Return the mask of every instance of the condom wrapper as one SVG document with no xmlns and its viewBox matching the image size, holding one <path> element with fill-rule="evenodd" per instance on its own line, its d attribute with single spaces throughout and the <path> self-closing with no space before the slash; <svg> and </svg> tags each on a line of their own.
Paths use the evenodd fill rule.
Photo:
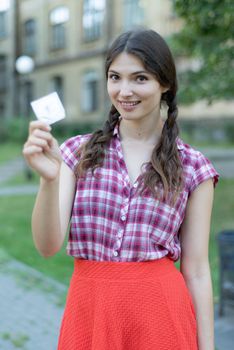
<svg viewBox="0 0 234 350">
<path fill-rule="evenodd" d="M 43 97 L 33 101 L 30 103 L 33 110 L 38 120 L 45 122 L 50 125 L 56 122 L 65 118 L 65 110 L 59 97 L 56 91 L 52 93 L 47 95 Z"/>
</svg>

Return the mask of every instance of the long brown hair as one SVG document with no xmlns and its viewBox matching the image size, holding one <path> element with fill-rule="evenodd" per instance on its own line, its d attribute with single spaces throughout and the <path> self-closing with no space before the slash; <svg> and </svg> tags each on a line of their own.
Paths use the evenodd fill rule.
<svg viewBox="0 0 234 350">
<path fill-rule="evenodd" d="M 182 186 L 182 168 L 177 147 L 176 140 L 179 132 L 176 120 L 178 112 L 177 108 L 176 95 L 178 86 L 174 61 L 171 52 L 163 38 L 159 34 L 152 30 L 144 29 L 138 29 L 126 32 L 120 35 L 112 44 L 107 53 L 105 68 L 107 78 L 110 65 L 120 53 L 125 52 L 134 55 L 140 59 L 146 70 L 153 74 L 161 86 L 169 88 L 166 92 L 162 94 L 161 100 L 161 104 L 165 103 L 168 107 L 167 118 L 164 124 L 160 140 L 153 150 L 150 163 L 146 170 L 142 176 L 142 183 L 141 194 L 145 189 L 149 189 L 155 196 L 159 196 L 163 200 L 172 199 L 173 204 Z M 78 150 L 80 161 L 77 167 L 77 175 L 81 176 L 89 169 L 93 170 L 98 167 L 102 166 L 105 155 L 105 151 L 113 135 L 113 131 L 119 120 L 119 113 L 112 104 L 108 119 L 105 123 L 102 129 L 95 131 L 91 136 L 88 142 Z"/>
</svg>

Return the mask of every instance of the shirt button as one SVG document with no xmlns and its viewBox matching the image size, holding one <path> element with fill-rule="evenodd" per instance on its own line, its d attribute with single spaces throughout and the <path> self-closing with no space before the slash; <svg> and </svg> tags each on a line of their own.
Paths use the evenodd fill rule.
<svg viewBox="0 0 234 350">
<path fill-rule="evenodd" d="M 124 214 L 122 217 L 121 215 L 121 220 L 124 221 L 126 220 L 126 216 Z"/>
<path fill-rule="evenodd" d="M 116 256 L 118 256 L 118 252 L 116 251 L 114 251 L 113 255 Z"/>
<path fill-rule="evenodd" d="M 138 184 L 136 183 L 134 183 L 133 187 L 136 188 Z"/>
</svg>

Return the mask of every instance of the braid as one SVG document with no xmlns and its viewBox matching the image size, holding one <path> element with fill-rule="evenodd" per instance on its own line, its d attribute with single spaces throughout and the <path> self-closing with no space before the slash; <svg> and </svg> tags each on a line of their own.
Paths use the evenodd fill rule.
<svg viewBox="0 0 234 350">
<path fill-rule="evenodd" d="M 102 166 L 105 155 L 105 148 L 109 143 L 112 137 L 114 129 L 119 119 L 119 114 L 115 107 L 112 105 L 109 113 L 108 120 L 104 124 L 103 128 L 98 130 L 93 133 L 88 141 L 77 150 L 77 155 L 80 159 L 76 169 L 76 174 L 81 177 L 90 167 L 93 172 L 97 167 Z"/>
<path fill-rule="evenodd" d="M 174 153 L 175 149 L 176 149 L 176 139 L 179 133 L 179 131 L 178 126 L 176 121 L 178 113 L 177 103 L 176 98 L 177 97 L 170 92 L 172 91 L 168 91 L 165 95 L 165 100 L 168 106 L 167 117 L 162 132 L 161 143 L 162 147 L 162 151 L 167 150 L 168 156 L 169 156 Z"/>
<path fill-rule="evenodd" d="M 153 192 L 155 196 L 161 195 L 161 200 L 168 200 L 171 193 L 173 195 L 169 199 L 174 203 L 178 192 L 182 186 L 182 168 L 177 148 L 176 139 L 179 133 L 178 125 L 176 121 L 178 113 L 176 97 L 171 91 L 168 91 L 162 95 L 162 100 L 166 101 L 168 107 L 167 118 L 164 124 L 160 140 L 152 152 L 151 162 L 149 170 L 143 175 L 144 183 L 143 187 L 141 191 L 142 192 L 148 187 Z M 159 191 L 160 187 L 162 187 L 163 191 Z"/>
</svg>

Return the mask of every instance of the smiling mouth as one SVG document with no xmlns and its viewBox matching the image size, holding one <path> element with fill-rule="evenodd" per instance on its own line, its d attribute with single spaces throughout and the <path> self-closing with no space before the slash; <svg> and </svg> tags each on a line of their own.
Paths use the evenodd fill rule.
<svg viewBox="0 0 234 350">
<path fill-rule="evenodd" d="M 133 107 L 139 104 L 141 102 L 139 101 L 118 101 L 121 106 L 124 107 Z"/>
</svg>

